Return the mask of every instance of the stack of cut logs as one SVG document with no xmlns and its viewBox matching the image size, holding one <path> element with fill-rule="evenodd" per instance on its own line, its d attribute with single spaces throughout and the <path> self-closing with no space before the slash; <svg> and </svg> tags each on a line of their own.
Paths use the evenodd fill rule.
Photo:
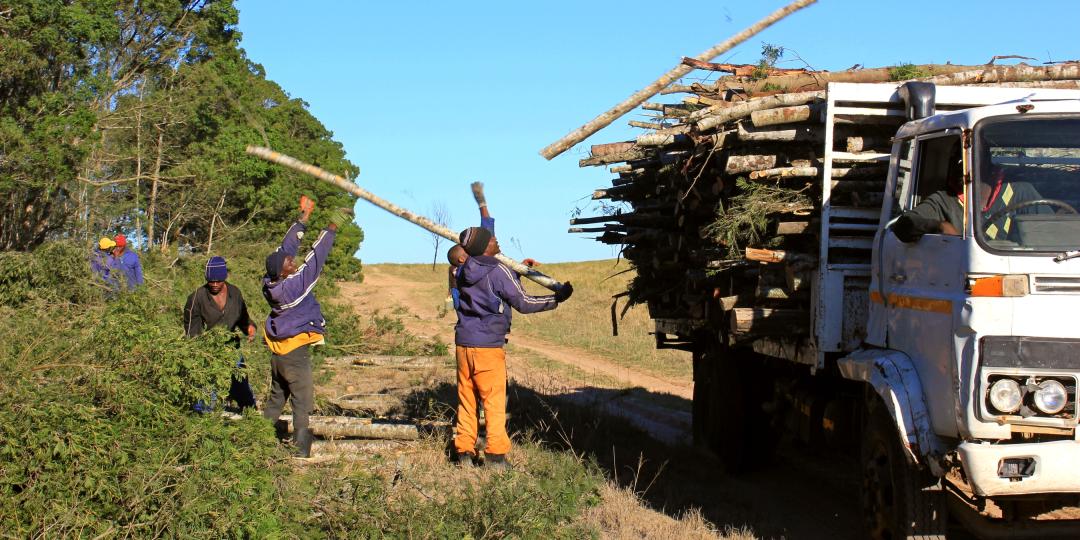
<svg viewBox="0 0 1080 540">
<path fill-rule="evenodd" d="M 809 280 L 816 263 L 824 127 L 822 110 L 827 82 L 889 82 L 910 73 L 934 73 L 922 79 L 940 85 L 977 85 L 1080 88 L 1080 62 L 1043 66 L 973 66 L 935 65 L 825 72 L 794 70 L 765 70 L 758 66 L 736 66 L 683 59 L 695 68 L 732 73 L 711 84 L 672 85 L 662 94 L 689 94 L 678 104 L 645 103 L 642 107 L 652 120 L 629 122 L 632 126 L 650 130 L 631 141 L 595 145 L 580 166 L 609 166 L 614 177 L 611 187 L 595 190 L 593 199 L 627 203 L 630 208 L 607 215 L 572 219 L 570 233 L 595 233 L 599 242 L 622 246 L 622 254 L 638 271 L 629 291 L 630 303 L 647 303 L 651 317 L 727 329 L 730 341 L 739 342 L 770 335 L 805 336 L 809 330 Z M 882 154 L 890 152 L 890 140 L 903 118 L 880 116 L 861 122 L 836 123 L 831 188 L 834 205 L 879 208 L 887 170 L 887 158 L 868 160 L 865 153 Z M 788 192 L 808 204 L 746 204 L 746 198 Z M 758 217 L 733 214 L 751 211 L 762 212 Z"/>
</svg>

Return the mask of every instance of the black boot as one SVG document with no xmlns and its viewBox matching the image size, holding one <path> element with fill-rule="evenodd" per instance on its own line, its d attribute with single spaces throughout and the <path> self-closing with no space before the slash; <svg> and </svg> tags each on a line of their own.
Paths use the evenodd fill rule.
<svg viewBox="0 0 1080 540">
<path fill-rule="evenodd" d="M 500 470 L 509 470 L 512 468 L 510 463 L 506 458 L 506 454 L 485 454 L 485 467 Z"/>
<path fill-rule="evenodd" d="M 283 443 L 289 440 L 289 434 L 288 421 L 279 419 L 274 422 L 275 434 L 278 441 Z"/>
<path fill-rule="evenodd" d="M 451 458 L 451 463 L 458 467 L 465 467 L 475 465 L 476 461 L 476 457 L 475 454 L 467 452 L 461 452 L 453 451 Z"/>
<path fill-rule="evenodd" d="M 294 455 L 301 458 L 309 458 L 311 453 L 312 440 L 313 436 L 311 429 L 303 429 L 296 432 L 295 437 L 295 441 L 296 449 Z"/>
</svg>

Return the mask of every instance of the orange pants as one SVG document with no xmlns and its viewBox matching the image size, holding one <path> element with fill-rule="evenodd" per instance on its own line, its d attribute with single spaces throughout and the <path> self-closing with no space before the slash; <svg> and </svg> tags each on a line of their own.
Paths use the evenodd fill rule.
<svg viewBox="0 0 1080 540">
<path fill-rule="evenodd" d="M 486 417 L 487 443 L 485 454 L 507 454 L 511 446 L 506 430 L 506 376 L 505 353 L 503 348 L 481 348 L 456 346 L 458 405 L 454 446 L 458 453 L 474 453 L 478 435 L 477 393 L 483 405 Z"/>
</svg>

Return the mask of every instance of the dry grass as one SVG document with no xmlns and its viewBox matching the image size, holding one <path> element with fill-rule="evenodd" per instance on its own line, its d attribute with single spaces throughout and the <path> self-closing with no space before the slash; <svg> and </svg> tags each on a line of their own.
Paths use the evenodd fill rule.
<svg viewBox="0 0 1080 540">
<path fill-rule="evenodd" d="M 633 306 L 619 322 L 619 336 L 612 336 L 611 319 L 612 296 L 626 291 L 629 283 L 635 274 L 625 260 L 602 260 L 544 265 L 539 269 L 561 281 L 570 281 L 575 287 L 574 296 L 557 310 L 524 317 L 515 317 L 513 331 L 584 349 L 620 365 L 657 375 L 679 380 L 689 380 L 692 376 L 691 359 L 689 353 L 667 350 L 656 350 L 653 336 L 654 326 L 644 306 Z M 522 280 L 531 293 L 544 294 L 545 290 L 526 280 Z M 620 299 L 618 309 L 621 314 L 625 299 Z"/>
<path fill-rule="evenodd" d="M 531 388 L 545 391 L 549 393 L 559 393 L 582 387 L 621 388 L 626 385 L 618 380 L 600 373 L 589 372 L 576 366 L 556 361 L 532 350 L 509 343 L 506 348 L 508 357 L 511 362 L 524 362 L 530 369 L 518 371 L 514 370 L 511 363 L 509 377 L 518 379 Z M 541 381 L 533 380 L 542 374 L 551 380 Z"/>
<path fill-rule="evenodd" d="M 617 364 L 652 374 L 683 381 L 691 379 L 692 374 L 691 358 L 688 353 L 667 350 L 657 351 L 652 335 L 653 325 L 644 306 L 636 306 L 630 309 L 619 323 L 619 336 L 611 336 L 611 311 L 612 296 L 626 290 L 629 282 L 635 276 L 625 261 L 602 260 L 568 263 L 544 264 L 540 270 L 562 281 L 571 281 L 575 287 L 574 296 L 566 304 L 551 312 L 514 317 L 513 333 L 542 339 L 583 349 Z M 406 265 L 386 265 L 408 281 L 419 284 L 416 292 L 430 297 L 431 306 L 439 306 L 446 298 L 445 265 L 438 265 L 433 272 L 430 265 L 410 264 Z M 532 294 L 549 294 L 546 290 L 524 279 L 525 288 Z M 625 300 L 620 300 L 619 307 L 620 313 Z"/>
<path fill-rule="evenodd" d="M 600 492 L 602 503 L 585 511 L 580 519 L 588 528 L 601 531 L 601 538 L 624 539 L 637 538 L 659 540 L 706 540 L 722 539 L 729 540 L 752 540 L 756 537 L 747 529 L 738 530 L 731 529 L 720 532 L 704 518 L 699 510 L 695 509 L 682 514 L 677 519 L 660 512 L 646 508 L 640 497 L 629 488 L 622 488 L 609 482 L 602 487 Z"/>
</svg>

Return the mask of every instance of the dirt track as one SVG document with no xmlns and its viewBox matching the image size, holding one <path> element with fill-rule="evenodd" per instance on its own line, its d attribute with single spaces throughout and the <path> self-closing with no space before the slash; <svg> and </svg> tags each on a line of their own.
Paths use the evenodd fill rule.
<svg viewBox="0 0 1080 540">
<path fill-rule="evenodd" d="M 653 436 L 654 442 L 641 440 L 591 441 L 590 447 L 611 449 L 594 455 L 624 485 L 632 471 L 618 472 L 640 456 L 647 464 L 637 475 L 647 479 L 661 471 L 645 498 L 656 508 L 674 514 L 691 507 L 698 507 L 717 527 L 749 525 L 762 537 L 812 538 L 854 538 L 858 529 L 858 511 L 852 478 L 847 466 L 827 457 L 808 457 L 789 449 L 784 452 L 772 468 L 736 478 L 724 474 L 716 461 L 683 444 L 689 441 L 690 415 L 686 412 L 692 393 L 692 381 L 673 380 L 625 368 L 589 352 L 530 336 L 511 335 L 511 344 L 549 359 L 602 375 L 619 383 L 603 388 L 571 380 L 557 370 L 540 370 L 508 354 L 508 372 L 517 384 L 548 397 L 584 407 L 588 411 L 619 417 Z M 445 295 L 439 271 L 432 274 L 432 282 L 413 282 L 396 274 L 393 265 L 366 265 L 363 284 L 342 283 L 342 296 L 362 314 L 398 311 L 409 332 L 453 345 L 453 313 L 440 317 L 439 308 Z M 679 401 L 682 411 L 663 406 L 664 402 Z"/>
</svg>

